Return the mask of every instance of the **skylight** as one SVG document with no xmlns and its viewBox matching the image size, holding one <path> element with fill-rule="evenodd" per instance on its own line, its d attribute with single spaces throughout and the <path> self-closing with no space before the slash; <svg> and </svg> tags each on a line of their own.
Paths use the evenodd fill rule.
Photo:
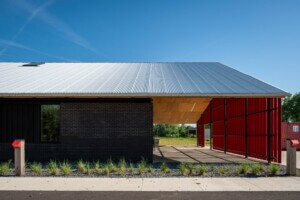
<svg viewBox="0 0 300 200">
<path fill-rule="evenodd" d="M 21 66 L 28 67 L 37 67 L 43 64 L 46 64 L 43 62 L 32 62 L 24 64 Z"/>
</svg>

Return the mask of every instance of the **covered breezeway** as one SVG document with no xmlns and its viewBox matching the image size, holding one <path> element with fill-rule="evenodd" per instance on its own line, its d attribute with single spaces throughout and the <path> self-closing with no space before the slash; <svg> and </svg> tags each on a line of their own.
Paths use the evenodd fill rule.
<svg viewBox="0 0 300 200">
<path fill-rule="evenodd" d="M 281 98 L 275 97 L 254 97 L 249 95 L 248 97 L 219 97 L 193 98 L 189 97 L 175 98 L 154 98 L 153 103 L 154 113 L 154 123 L 170 124 L 175 123 L 197 123 L 197 147 L 205 147 L 205 127 L 210 126 L 210 149 L 204 148 L 192 148 L 169 146 L 161 146 L 154 154 L 154 162 L 164 161 L 171 162 L 230 163 L 254 162 L 253 159 L 270 162 L 276 162 L 281 163 Z"/>
</svg>

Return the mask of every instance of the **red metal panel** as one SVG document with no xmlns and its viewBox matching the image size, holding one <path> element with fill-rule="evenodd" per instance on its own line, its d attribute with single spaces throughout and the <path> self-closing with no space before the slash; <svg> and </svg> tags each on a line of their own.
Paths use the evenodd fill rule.
<svg viewBox="0 0 300 200">
<path fill-rule="evenodd" d="M 204 114 L 203 112 L 202 119 L 202 125 L 210 123 L 210 112 L 205 112 Z"/>
<path fill-rule="evenodd" d="M 270 160 L 277 162 L 281 162 L 281 147 L 282 143 L 281 138 L 281 98 L 271 98 L 268 105 L 268 98 L 249 98 L 247 102 L 245 98 L 228 98 L 225 102 L 224 98 L 214 98 L 211 102 L 207 109 L 202 115 L 199 121 L 199 127 L 203 125 L 203 139 L 202 136 L 202 129 L 199 138 L 204 141 L 204 124 L 212 123 L 213 148 L 216 149 L 243 155 L 246 155 L 246 145 L 248 146 L 247 151 L 249 156 L 261 159 L 268 159 L 268 155 L 270 156 Z M 212 116 L 210 116 L 210 109 L 212 112 Z M 270 154 L 268 154 L 268 147 L 270 150 Z M 249 105 L 246 109 L 245 105 Z M 268 143 L 268 137 L 269 139 L 270 143 Z M 268 124 L 268 118 L 270 123 Z"/>
<path fill-rule="evenodd" d="M 237 154 L 244 155 L 245 149 L 245 139 L 244 135 L 228 135 L 227 138 L 227 152 L 235 153 Z"/>
<path fill-rule="evenodd" d="M 267 98 L 249 98 L 248 103 L 248 113 L 251 114 L 263 111 L 266 111 L 267 109 Z"/>
<path fill-rule="evenodd" d="M 214 135 L 213 138 L 213 149 L 220 150 L 222 150 L 223 152 L 224 148 L 224 136 L 220 135 Z"/>
<path fill-rule="evenodd" d="M 226 109 L 227 113 L 226 112 L 227 119 L 235 118 L 236 117 L 240 117 L 244 118 L 245 112 L 245 99 L 229 99 L 231 100 L 227 100 L 227 105 Z"/>
<path fill-rule="evenodd" d="M 213 108 L 212 113 L 212 121 L 214 122 L 219 121 L 223 121 L 224 119 L 224 107 L 223 105 L 216 108 Z"/>
<path fill-rule="evenodd" d="M 227 138 L 226 142 L 227 152 L 235 153 L 237 154 L 244 155 L 245 151 L 245 99 L 237 98 L 232 98 L 227 100 L 226 109 L 226 132 Z"/>
<path fill-rule="evenodd" d="M 197 140 L 198 138 L 197 142 L 198 146 L 204 147 L 205 143 L 204 127 L 204 125 L 202 125 L 199 121 L 197 124 Z"/>
<path fill-rule="evenodd" d="M 265 104 L 260 104 L 260 107 L 254 104 L 252 104 L 251 111 L 252 114 L 248 116 L 248 155 L 252 157 L 263 159 L 267 159 L 267 113 L 265 110 L 267 110 L 267 105 Z M 263 101 L 258 101 L 254 100 L 258 103 L 262 102 Z M 249 105 L 251 103 L 254 101 L 249 101 Z M 264 111 L 265 112 L 261 112 L 263 109 Z"/>
<path fill-rule="evenodd" d="M 212 102 L 212 107 L 215 108 L 220 107 L 218 106 L 223 106 L 224 102 L 224 98 L 214 98 L 213 100 L 212 98 L 211 104 Z"/>
<path fill-rule="evenodd" d="M 278 160 L 277 162 L 281 163 L 282 158 L 281 149 L 282 149 L 281 145 L 281 141 L 282 135 L 281 136 L 282 131 L 281 130 L 282 114 L 282 106 L 281 108 L 282 103 L 280 98 L 278 98 L 278 122 L 277 120 L 278 126 L 278 149 L 277 151 L 279 155 L 278 156 Z"/>
<path fill-rule="evenodd" d="M 245 149 L 245 117 L 240 117 L 238 118 L 228 119 L 227 123 L 226 121 L 227 137 L 227 151 L 229 152 L 236 153 L 242 155 L 244 155 Z"/>
<path fill-rule="evenodd" d="M 224 134 L 225 130 L 224 115 L 224 98 L 216 98 L 211 101 L 212 107 L 212 131 L 213 145 L 213 149 L 222 150 L 224 150 L 224 138 L 225 140 Z"/>
</svg>

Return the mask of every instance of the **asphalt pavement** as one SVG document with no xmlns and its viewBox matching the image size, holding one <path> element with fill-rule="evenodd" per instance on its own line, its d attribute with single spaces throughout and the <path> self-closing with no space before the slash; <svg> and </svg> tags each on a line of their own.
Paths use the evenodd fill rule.
<svg viewBox="0 0 300 200">
<path fill-rule="evenodd" d="M 0 199 L 3 200 L 60 200 L 60 199 L 67 200 L 100 200 L 98 199 L 111 200 L 115 199 L 130 200 L 149 199 L 153 200 L 158 199 L 168 200 L 181 199 L 189 199 L 222 200 L 295 200 L 299 200 L 300 192 L 107 192 L 83 191 L 79 192 L 73 191 L 46 191 L 42 192 L 36 191 L 0 191 Z"/>
</svg>

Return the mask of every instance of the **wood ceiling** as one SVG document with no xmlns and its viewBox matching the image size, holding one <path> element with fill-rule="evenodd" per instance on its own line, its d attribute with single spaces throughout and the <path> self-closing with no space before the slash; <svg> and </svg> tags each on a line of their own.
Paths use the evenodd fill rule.
<svg viewBox="0 0 300 200">
<path fill-rule="evenodd" d="M 153 100 L 153 122 L 156 124 L 192 124 L 197 122 L 201 115 L 205 110 L 209 103 L 212 98 L 199 98 L 181 97 L 183 98 L 175 97 L 154 97 Z"/>
</svg>

